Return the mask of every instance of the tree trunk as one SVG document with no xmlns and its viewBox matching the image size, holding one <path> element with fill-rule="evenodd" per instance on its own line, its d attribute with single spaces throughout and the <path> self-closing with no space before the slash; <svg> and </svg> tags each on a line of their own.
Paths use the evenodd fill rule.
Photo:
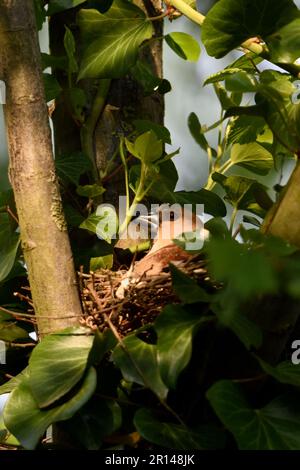
<svg viewBox="0 0 300 470">
<path fill-rule="evenodd" d="M 279 200 L 272 208 L 265 219 L 263 226 L 263 232 L 271 234 L 282 238 L 295 245 L 300 247 L 300 207 L 299 203 L 300 197 L 300 165 L 298 163 L 292 174 L 286 187 L 281 195 Z"/>
<path fill-rule="evenodd" d="M 4 77 L 7 89 L 7 103 L 5 107 L 5 114 L 10 162 L 10 179 L 14 192 L 19 220 L 23 251 L 28 271 L 33 301 L 38 323 L 39 333 L 43 335 L 62 328 L 76 324 L 81 314 L 81 309 L 68 234 L 61 203 L 61 199 L 55 173 L 50 130 L 41 70 L 39 45 L 32 0 L 1 0 L 0 5 L 0 26 L 1 54 L 4 67 Z"/>
</svg>

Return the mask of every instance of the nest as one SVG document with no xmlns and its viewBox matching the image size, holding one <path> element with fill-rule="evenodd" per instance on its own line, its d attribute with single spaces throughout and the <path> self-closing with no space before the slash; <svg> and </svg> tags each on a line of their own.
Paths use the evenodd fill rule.
<svg viewBox="0 0 300 470">
<path fill-rule="evenodd" d="M 80 320 L 81 324 L 95 330 L 102 331 L 109 327 L 115 329 L 120 337 L 124 337 L 133 331 L 153 323 L 162 310 L 167 304 L 180 302 L 172 287 L 171 273 L 168 268 L 157 275 L 144 274 L 138 278 L 131 278 L 127 270 L 112 271 L 108 270 L 102 270 L 88 274 L 82 272 L 78 273 L 83 310 L 84 314 Z M 195 280 L 199 284 L 207 283 L 208 279 L 204 260 L 198 257 L 191 257 L 190 259 L 176 263 L 176 267 Z"/>
</svg>

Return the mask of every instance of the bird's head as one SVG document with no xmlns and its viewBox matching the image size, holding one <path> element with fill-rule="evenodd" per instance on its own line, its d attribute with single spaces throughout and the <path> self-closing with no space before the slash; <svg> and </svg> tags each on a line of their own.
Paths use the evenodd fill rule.
<svg viewBox="0 0 300 470">
<path fill-rule="evenodd" d="M 148 225 L 148 231 L 150 228 L 152 240 L 154 241 L 150 254 L 160 249 L 173 243 L 172 240 L 187 232 L 196 232 L 205 236 L 203 223 L 199 217 L 191 211 L 178 204 L 168 205 L 170 204 L 162 204 L 155 209 L 150 215 L 141 215 L 135 219 L 138 223 Z"/>
</svg>

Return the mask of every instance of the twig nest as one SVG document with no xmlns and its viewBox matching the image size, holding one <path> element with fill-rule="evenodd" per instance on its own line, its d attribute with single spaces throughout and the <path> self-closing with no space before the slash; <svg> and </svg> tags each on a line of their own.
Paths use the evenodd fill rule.
<svg viewBox="0 0 300 470">
<path fill-rule="evenodd" d="M 88 274 L 78 273 L 80 284 L 81 298 L 84 314 L 80 322 L 94 330 L 98 329 L 102 331 L 108 327 L 106 318 L 109 318 L 122 337 L 145 325 L 152 324 L 165 306 L 171 303 L 179 303 L 179 299 L 173 291 L 171 274 L 168 266 L 156 274 L 149 264 L 149 270 L 140 275 L 136 270 L 120 270 L 116 271 L 102 270 Z M 203 283 L 207 275 L 204 261 L 198 257 L 191 257 L 187 259 L 171 260 L 176 266 L 199 283 Z M 97 296 L 96 302 L 95 292 Z"/>
</svg>

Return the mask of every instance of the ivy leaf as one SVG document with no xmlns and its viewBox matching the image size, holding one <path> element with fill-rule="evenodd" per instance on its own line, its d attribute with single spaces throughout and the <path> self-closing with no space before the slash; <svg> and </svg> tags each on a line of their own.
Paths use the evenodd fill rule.
<svg viewBox="0 0 300 470">
<path fill-rule="evenodd" d="M 259 409 L 252 409 L 243 395 L 239 386 L 229 381 L 224 380 L 216 383 L 207 391 L 207 397 L 211 405 L 220 419 L 226 427 L 234 436 L 240 450 L 298 450 L 300 445 L 299 424 L 300 414 L 298 394 L 281 397 L 276 399 L 263 408 Z"/>
<path fill-rule="evenodd" d="M 272 0 L 220 0 L 210 9 L 207 15 L 202 28 L 202 39 L 209 55 L 220 58 L 243 43 L 247 39 L 258 36 L 264 39 L 295 19 L 298 15 L 298 9 L 292 0 L 278 0 L 275 2 Z"/>
<path fill-rule="evenodd" d="M 82 377 L 86 369 L 88 359 L 93 343 L 94 337 L 89 334 L 90 330 L 85 328 L 71 328 L 46 336 L 34 349 L 29 361 L 29 373 L 30 377 L 29 386 L 38 406 L 43 409 L 53 403 L 70 391 L 79 381 Z"/>
<path fill-rule="evenodd" d="M 245 144 L 251 143 L 257 139 L 258 135 L 262 133 L 266 125 L 265 120 L 261 117 L 251 116 L 243 115 L 245 116 L 240 116 L 231 121 L 229 133 L 227 139 L 228 144 L 236 144 L 234 143 Z"/>
<path fill-rule="evenodd" d="M 68 431 L 72 435 L 88 450 L 97 450 L 101 447 L 103 438 L 110 435 L 119 429 L 122 423 L 122 411 L 118 403 L 112 400 L 98 400 L 92 398 L 83 408 L 78 411 L 66 425 Z"/>
<path fill-rule="evenodd" d="M 192 341 L 193 335 L 198 327 L 207 320 L 207 319 L 198 314 L 188 312 L 178 305 L 167 305 L 156 321 L 154 327 L 157 332 L 158 338 L 157 344 L 158 354 L 158 363 L 161 376 L 165 384 L 169 387 L 174 389 L 179 375 L 184 369 L 190 361 L 192 350 Z"/>
<path fill-rule="evenodd" d="M 205 80 L 204 85 L 217 83 L 226 80 L 226 88 L 228 91 L 249 92 L 256 90 L 256 81 L 252 75 L 246 71 L 242 69 L 238 68 L 227 68 L 212 75 Z"/>
<path fill-rule="evenodd" d="M 208 146 L 209 146 L 206 138 L 203 133 L 201 124 L 196 114 L 195 113 L 191 113 L 188 118 L 188 126 L 191 134 L 194 139 L 197 143 L 203 150 L 207 151 Z"/>
<path fill-rule="evenodd" d="M 108 205 L 99 205 L 95 213 L 91 214 L 85 221 L 81 223 L 80 228 L 91 232 L 96 234 L 99 238 L 109 243 L 110 243 L 113 238 L 115 238 L 118 230 L 118 218 L 116 212 L 114 208 Z"/>
<path fill-rule="evenodd" d="M 80 67 L 79 75 L 78 79 L 89 78 L 119 78 L 125 75 L 128 70 L 133 66 L 136 61 L 139 47 L 144 41 L 151 38 L 153 33 L 153 28 L 151 23 L 140 8 L 124 0 L 115 0 L 108 12 L 102 14 L 96 10 L 81 10 L 78 15 L 78 21 L 85 44 L 83 56 Z"/>
<path fill-rule="evenodd" d="M 300 43 L 300 18 L 295 18 L 293 21 L 286 25 L 281 28 L 267 38 L 266 41 L 269 49 L 272 62 L 279 64 L 294 64 L 299 57 Z"/>
<path fill-rule="evenodd" d="M 210 214 L 214 216 L 218 216 L 222 217 L 226 216 L 227 211 L 224 203 L 222 199 L 216 194 L 210 191 L 202 189 L 198 191 L 180 191 L 165 193 L 163 197 L 162 201 L 172 204 L 172 203 L 187 204 L 198 204 L 204 206 L 204 212 Z"/>
<path fill-rule="evenodd" d="M 209 303 L 212 297 L 190 277 L 183 272 L 170 262 L 170 270 L 172 277 L 172 285 L 175 292 L 183 303 L 187 304 L 191 304 L 200 302 Z"/>
<path fill-rule="evenodd" d="M 273 377 L 280 382 L 283 383 L 292 385 L 296 387 L 300 387 L 300 365 L 296 365 L 291 362 L 293 361 L 285 361 L 280 363 L 274 367 L 257 357 L 258 361 L 265 372 Z"/>
<path fill-rule="evenodd" d="M 81 386 L 75 393 L 71 399 L 64 403 L 46 410 L 41 410 L 38 405 L 32 393 L 31 388 L 30 379 L 26 378 L 13 390 L 4 408 L 4 421 L 7 428 L 19 441 L 24 448 L 29 450 L 33 450 L 41 437 L 52 423 L 70 419 L 91 397 L 96 389 L 97 379 L 97 375 L 95 370 L 92 366 L 86 373 Z"/>
<path fill-rule="evenodd" d="M 234 175 L 226 177 L 223 175 L 213 172 L 212 179 L 220 184 L 225 189 L 226 193 L 225 199 L 231 203 L 237 210 L 247 210 L 263 217 L 265 215 L 265 211 L 271 208 L 272 202 L 266 192 L 266 188 L 255 180 L 248 178 Z"/>
<path fill-rule="evenodd" d="M 98 184 L 92 184 L 94 185 L 90 185 L 78 186 L 76 190 L 77 194 L 84 197 L 93 198 L 100 196 L 105 192 L 105 188 L 102 186 Z"/>
<path fill-rule="evenodd" d="M 146 96 L 157 92 L 161 94 L 165 94 L 171 91 L 171 85 L 169 81 L 161 78 L 153 74 L 150 65 L 145 62 L 141 60 L 137 60 L 135 64 L 131 69 L 131 74 L 136 81 L 138 81 L 143 88 Z M 144 130 L 150 130 L 149 129 Z"/>
<path fill-rule="evenodd" d="M 24 379 L 29 377 L 29 369 L 27 366 L 26 368 L 14 377 L 4 384 L 0 386 L 0 395 L 9 393 L 19 386 L 19 385 Z"/>
<path fill-rule="evenodd" d="M 164 38 L 169 46 L 177 55 L 185 60 L 196 62 L 198 61 L 201 51 L 200 46 L 198 42 L 194 37 L 189 34 L 182 32 L 174 32 L 167 34 Z"/>
<path fill-rule="evenodd" d="M 57 98 L 60 94 L 62 90 L 62 89 L 55 77 L 52 75 L 47 73 L 43 73 L 43 78 L 45 90 L 46 97 L 46 101 L 49 102 Z"/>
<path fill-rule="evenodd" d="M 61 154 L 56 157 L 55 162 L 56 169 L 59 177 L 64 180 L 68 181 L 78 186 L 79 182 L 80 176 L 87 172 L 91 169 L 91 163 L 89 159 L 85 155 L 81 153 L 72 153 L 70 154 Z"/>
<path fill-rule="evenodd" d="M 74 8 L 85 2 L 87 0 L 49 0 L 48 10 L 47 12 L 48 16 L 51 16 L 56 13 L 70 9 Z"/>
<path fill-rule="evenodd" d="M 163 126 L 148 120 L 142 119 L 138 119 L 133 121 L 133 123 L 136 129 L 139 133 L 144 133 L 150 130 L 151 130 L 156 134 L 157 138 L 165 143 L 171 144 L 171 137 L 170 132 L 167 128 Z"/>
<path fill-rule="evenodd" d="M 77 61 L 75 56 L 76 50 L 76 44 L 74 36 L 71 30 L 66 26 L 65 25 L 64 45 L 68 58 L 69 64 L 68 69 L 69 67 L 69 72 L 70 74 L 78 72 L 78 66 Z"/>
<path fill-rule="evenodd" d="M 28 339 L 29 337 L 28 332 L 22 328 L 18 326 L 13 322 L 0 322 L 0 340 L 2 341 L 9 342 L 13 342 L 17 340 Z"/>
<path fill-rule="evenodd" d="M 295 153 L 298 149 L 300 145 L 299 117 L 300 113 L 300 103 L 295 104 L 291 101 L 296 91 L 291 79 L 290 75 L 280 73 L 276 71 L 266 70 L 260 76 L 260 85 L 258 88 L 259 93 L 256 96 L 256 101 L 259 105 L 262 113 L 267 123 L 274 134 L 282 144 L 292 152 Z"/>
<path fill-rule="evenodd" d="M 0 282 L 2 282 L 9 274 L 14 266 L 20 242 L 20 235 L 16 233 L 11 233 L 8 227 L 7 230 L 0 231 Z"/>
<path fill-rule="evenodd" d="M 167 396 L 168 390 L 166 386 L 161 379 L 159 371 L 156 346 L 146 343 L 138 338 L 134 335 L 128 335 L 123 341 L 126 351 L 119 345 L 113 350 L 113 360 L 120 369 L 126 381 L 138 383 L 150 389 L 158 396 L 163 399 Z"/>
<path fill-rule="evenodd" d="M 224 444 L 224 434 L 217 429 L 207 426 L 203 426 L 196 430 L 190 429 L 184 426 L 171 423 L 162 422 L 161 420 L 156 418 L 150 410 L 142 408 L 137 411 L 134 417 L 134 425 L 141 436 L 148 441 L 158 445 L 159 446 L 179 450 L 186 450 L 197 449 L 201 450 L 206 449 L 216 449 L 223 448 Z"/>
<path fill-rule="evenodd" d="M 156 134 L 151 130 L 136 138 L 136 139 L 133 143 L 126 139 L 126 146 L 128 151 L 137 158 L 141 160 L 143 163 L 148 164 L 152 163 L 159 159 L 162 155 L 163 151 L 163 145 L 162 141 L 158 139 Z"/>
<path fill-rule="evenodd" d="M 240 166 L 260 175 L 264 175 L 268 174 L 273 167 L 274 163 L 272 154 L 261 145 L 255 142 L 242 145 L 240 144 L 235 144 L 232 146 L 230 158 L 232 162 L 236 165 Z"/>
</svg>

